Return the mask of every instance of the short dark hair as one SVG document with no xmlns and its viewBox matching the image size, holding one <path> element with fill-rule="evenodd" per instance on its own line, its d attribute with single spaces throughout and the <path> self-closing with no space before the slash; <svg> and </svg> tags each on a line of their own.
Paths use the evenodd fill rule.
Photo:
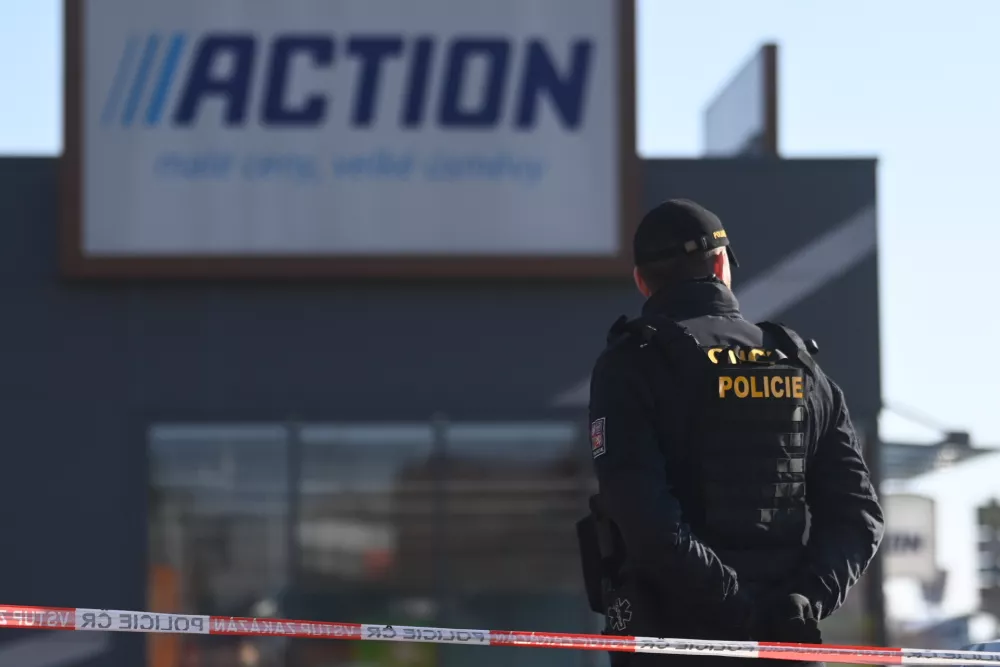
<svg viewBox="0 0 1000 667">
<path fill-rule="evenodd" d="M 639 274 L 653 292 L 682 281 L 705 277 L 714 274 L 715 257 L 725 251 L 725 247 L 719 247 L 643 264 L 637 267 Z"/>
</svg>

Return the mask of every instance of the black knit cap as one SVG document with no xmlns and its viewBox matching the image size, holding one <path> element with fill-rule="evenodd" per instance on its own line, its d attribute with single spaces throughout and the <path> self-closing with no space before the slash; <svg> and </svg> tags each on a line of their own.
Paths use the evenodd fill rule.
<svg viewBox="0 0 1000 667">
<path fill-rule="evenodd" d="M 648 212 L 642 219 L 634 236 L 634 261 L 637 266 L 694 252 L 725 246 L 732 266 L 739 266 L 725 230 L 718 216 L 695 202 L 685 199 L 671 199 L 660 204 Z"/>
</svg>

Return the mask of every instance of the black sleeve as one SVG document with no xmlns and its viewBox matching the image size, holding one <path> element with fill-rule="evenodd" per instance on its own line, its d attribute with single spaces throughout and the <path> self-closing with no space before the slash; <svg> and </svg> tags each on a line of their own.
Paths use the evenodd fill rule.
<svg viewBox="0 0 1000 667">
<path fill-rule="evenodd" d="M 818 618 L 826 618 L 843 604 L 850 588 L 855 585 L 872 560 L 884 534 L 884 517 L 848 411 L 843 393 L 832 380 L 828 380 L 832 398 L 828 422 L 820 434 L 815 453 L 807 465 L 807 479 L 806 490 L 811 516 L 806 568 L 796 581 L 796 590 L 811 600 Z"/>
<path fill-rule="evenodd" d="M 697 596 L 701 605 L 712 607 L 736 621 L 745 604 L 738 592 L 737 575 L 708 547 L 697 539 L 682 521 L 681 507 L 667 483 L 665 459 L 658 445 L 653 415 L 654 404 L 652 392 L 636 361 L 622 355 L 604 355 L 595 366 L 591 381 L 590 412 L 592 451 L 604 509 L 621 533 L 630 562 L 652 582 L 670 591 L 682 591 Z"/>
</svg>

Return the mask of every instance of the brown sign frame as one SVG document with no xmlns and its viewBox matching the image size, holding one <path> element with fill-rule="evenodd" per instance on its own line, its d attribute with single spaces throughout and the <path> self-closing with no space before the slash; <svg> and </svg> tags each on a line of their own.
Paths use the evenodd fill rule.
<svg viewBox="0 0 1000 667">
<path fill-rule="evenodd" d="M 166 279 L 198 279 L 435 278 L 606 278 L 626 276 L 631 268 L 631 238 L 636 223 L 640 199 L 639 159 L 636 154 L 635 89 L 635 0 L 606 0 L 617 4 L 620 42 L 618 99 L 620 125 L 619 148 L 621 208 L 617 224 L 620 240 L 618 255 L 591 256 L 385 256 L 299 255 L 231 256 L 163 256 L 89 257 L 83 253 L 83 189 L 82 178 L 83 144 L 84 4 L 87 0 L 64 0 L 64 151 L 60 161 L 60 262 L 63 275 L 69 278 Z"/>
</svg>

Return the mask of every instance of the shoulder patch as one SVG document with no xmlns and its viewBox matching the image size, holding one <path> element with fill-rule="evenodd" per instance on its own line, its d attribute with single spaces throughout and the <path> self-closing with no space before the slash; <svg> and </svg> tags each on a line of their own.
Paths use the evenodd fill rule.
<svg viewBox="0 0 1000 667">
<path fill-rule="evenodd" d="M 605 427 L 605 418 L 601 417 L 592 423 L 590 429 L 590 436 L 592 448 L 592 455 L 595 459 L 606 452 Z"/>
</svg>

